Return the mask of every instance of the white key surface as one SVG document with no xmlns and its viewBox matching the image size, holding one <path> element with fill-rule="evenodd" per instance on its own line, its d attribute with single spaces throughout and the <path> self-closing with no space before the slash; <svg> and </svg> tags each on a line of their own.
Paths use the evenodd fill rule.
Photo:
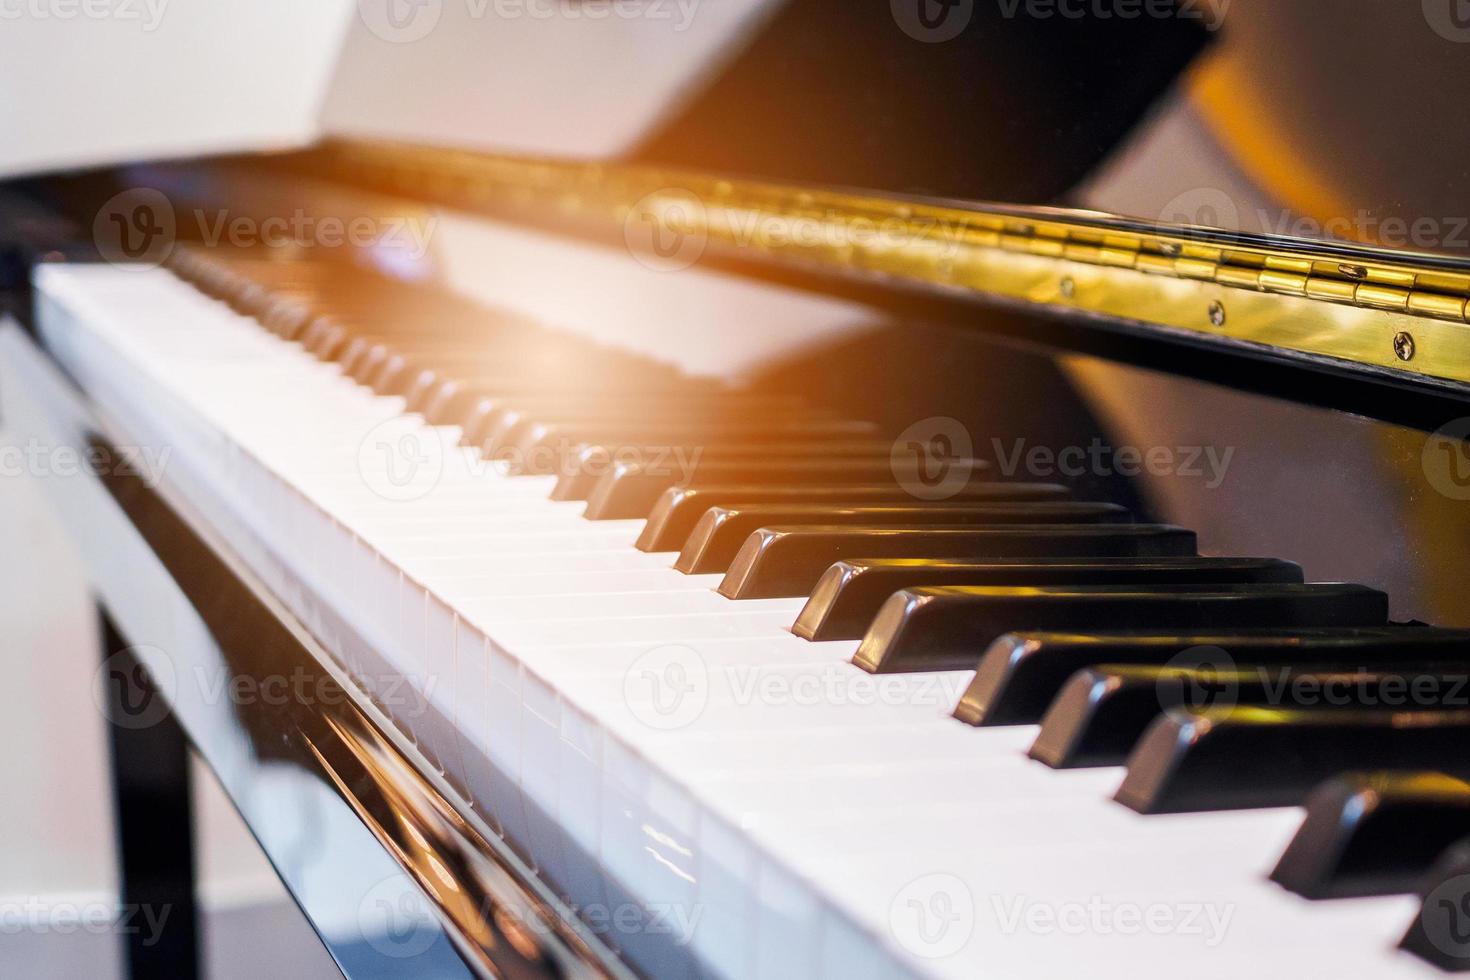
<svg viewBox="0 0 1470 980">
<path fill-rule="evenodd" d="M 392 717 L 495 831 L 504 833 L 576 907 L 595 912 L 629 900 L 654 911 L 661 926 L 609 934 L 635 965 L 666 975 L 849 977 L 1155 977 L 1326 976 L 1425 977 L 1437 972 L 1393 947 L 1418 908 L 1412 897 L 1307 903 L 1264 879 L 1302 817 L 1297 809 L 1144 818 L 1110 801 L 1122 770 L 1055 772 L 1025 758 L 1034 728 L 972 729 L 948 717 L 969 672 L 873 677 L 848 663 L 855 642 L 809 643 L 788 632 L 802 600 L 736 603 L 716 594 L 717 576 L 685 576 L 672 570 L 673 554 L 646 555 L 632 547 L 642 522 L 584 522 L 579 504 L 549 502 L 550 479 L 511 477 L 454 445 L 455 433 L 401 415 L 401 399 L 382 399 L 164 272 L 53 265 L 39 271 L 45 337 L 69 368 L 139 441 L 173 446 L 207 513 L 267 545 L 295 596 L 317 595 L 341 620 L 333 627 L 301 597 L 297 610 L 343 663 L 362 675 L 405 674 L 432 707 Z"/>
</svg>

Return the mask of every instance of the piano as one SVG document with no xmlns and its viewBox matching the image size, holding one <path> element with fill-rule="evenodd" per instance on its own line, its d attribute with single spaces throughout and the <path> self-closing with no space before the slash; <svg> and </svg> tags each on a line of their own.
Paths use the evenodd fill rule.
<svg viewBox="0 0 1470 980">
<path fill-rule="evenodd" d="M 207 761 L 345 977 L 1239 977 L 1430 977 L 1470 969 L 1470 624 L 1461 586 L 1470 530 L 1470 244 L 1452 215 L 1467 186 L 1457 140 L 1470 32 L 1451 6 L 1156 4 L 628 4 L 375 4 L 350 11 L 319 134 L 196 138 L 192 154 L 159 134 L 88 164 L 84 137 L 50 131 L 52 167 L 18 162 L 0 196 L 6 320 L 0 331 L 0 406 L 13 447 L 61 473 L 46 490 L 87 557 L 104 630 L 96 693 L 109 714 L 124 901 L 182 909 L 154 943 L 128 942 L 134 977 L 198 975 L 186 752 Z"/>
</svg>

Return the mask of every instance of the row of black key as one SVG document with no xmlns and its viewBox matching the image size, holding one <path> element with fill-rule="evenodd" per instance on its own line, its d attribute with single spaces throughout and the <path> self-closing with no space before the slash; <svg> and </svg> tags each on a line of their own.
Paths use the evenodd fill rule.
<svg viewBox="0 0 1470 980">
<path fill-rule="evenodd" d="M 981 462 L 962 459 L 975 476 L 941 503 L 924 503 L 907 490 L 925 462 L 893 460 L 874 426 L 805 407 L 796 398 L 711 390 L 645 359 L 557 335 L 450 300 L 404 302 L 402 288 L 376 289 L 312 266 L 221 263 L 183 252 L 176 271 L 382 394 L 398 395 L 433 424 L 459 425 L 465 442 L 520 474 L 557 474 L 553 500 L 585 500 L 588 520 L 646 518 L 640 550 L 678 552 L 674 567 L 691 574 L 724 573 L 718 591 L 732 599 L 809 596 L 792 631 L 811 640 L 862 639 L 854 663 L 876 673 L 979 668 L 955 715 L 969 725 L 1041 724 L 1031 755 L 1054 768 L 1127 764 L 1118 800 L 1144 813 L 1308 804 L 1308 819 L 1272 877 L 1308 898 L 1377 894 L 1412 888 L 1443 853 L 1439 877 L 1470 868 L 1470 849 L 1451 846 L 1470 833 L 1470 791 L 1458 749 L 1470 739 L 1470 705 L 1462 705 L 1468 632 L 1388 625 L 1388 597 L 1360 585 L 1304 585 L 1299 566 L 1272 558 L 1200 558 L 1191 531 L 1135 523 L 1115 505 L 1072 501 L 1060 485 L 989 482 Z M 1339 690 L 1331 703 L 1298 704 L 1302 691 Z M 1441 963 L 1446 958 L 1411 932 L 1405 943 Z"/>
</svg>

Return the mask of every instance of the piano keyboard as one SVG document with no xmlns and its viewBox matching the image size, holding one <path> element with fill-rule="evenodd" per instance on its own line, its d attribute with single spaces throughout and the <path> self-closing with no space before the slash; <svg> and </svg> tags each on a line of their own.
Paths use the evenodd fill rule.
<svg viewBox="0 0 1470 980">
<path fill-rule="evenodd" d="M 1353 584 L 1303 584 L 1299 567 L 1267 556 L 1202 558 L 1188 529 L 1137 523 L 1111 504 L 1073 499 L 1063 487 L 992 482 L 981 462 L 947 500 L 929 503 L 910 491 L 925 462 L 895 459 L 874 427 L 787 399 L 720 391 L 661 366 L 405 285 L 330 279 L 317 266 L 180 256 L 174 271 L 55 265 L 39 270 L 40 326 L 48 346 L 104 413 L 138 444 L 171 448 L 162 489 L 204 515 L 309 628 L 486 827 L 502 836 L 640 972 L 655 976 L 958 977 L 1172 976 L 1186 963 L 1192 976 L 1436 976 L 1438 969 L 1396 946 L 1421 907 L 1410 891 L 1442 849 L 1470 828 L 1470 785 L 1415 769 L 1450 768 L 1470 717 L 1435 703 L 1389 713 L 1370 698 L 1398 680 L 1453 678 L 1467 634 L 1388 624 L 1385 595 Z M 1436 849 L 1378 837 L 1377 865 L 1334 860 L 1368 792 L 1390 813 L 1436 813 Z M 1281 665 L 1295 678 L 1368 677 L 1366 693 L 1342 707 L 1279 709 L 1250 665 Z M 1325 785 L 1322 780 L 1354 768 L 1398 770 Z M 1205 681 L 1216 706 L 1190 700 Z"/>
</svg>

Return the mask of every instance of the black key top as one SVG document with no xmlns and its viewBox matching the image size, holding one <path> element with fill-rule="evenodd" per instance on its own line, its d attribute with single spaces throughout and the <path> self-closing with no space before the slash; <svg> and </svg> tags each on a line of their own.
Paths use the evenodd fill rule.
<svg viewBox="0 0 1470 980">
<path fill-rule="evenodd" d="M 689 574 L 725 572 L 751 533 L 766 526 L 798 526 L 802 524 L 876 526 L 990 526 L 1013 525 L 1126 523 L 1131 517 L 1126 509 L 1114 504 L 1063 501 L 1032 503 L 894 505 L 841 506 L 800 504 L 757 504 L 735 508 L 713 507 L 698 521 L 674 566 L 678 570 Z"/>
<path fill-rule="evenodd" d="M 970 725 L 1013 725 L 1038 723 L 1063 684 L 1078 670 L 1101 664 L 1176 665 L 1204 664 L 1229 667 L 1234 661 L 1272 665 L 1322 666 L 1333 670 L 1352 670 L 1364 667 L 1459 661 L 1470 656 L 1470 630 L 1396 626 L 1376 629 L 1258 630 L 1226 630 L 1189 634 L 1088 631 L 1084 634 L 1050 633 L 1019 633 L 1001 638 L 986 651 L 971 684 L 954 715 Z"/>
<path fill-rule="evenodd" d="M 694 418 L 655 422 L 648 421 L 614 422 L 594 430 L 579 425 L 537 424 L 527 428 L 519 442 L 498 452 L 497 457 L 511 462 L 510 471 L 558 475 L 576 468 L 578 455 L 589 445 L 600 445 L 624 464 L 639 466 L 648 471 L 666 474 L 676 480 L 688 479 L 699 466 L 718 461 L 759 463 L 769 458 L 798 462 L 825 458 L 820 450 L 798 453 L 786 445 L 811 446 L 843 431 L 832 426 L 848 424 L 798 416 L 776 423 L 748 420 L 701 420 Z M 752 447 L 747 453 L 711 452 L 708 447 L 741 442 Z M 779 448 L 770 457 L 760 456 L 753 446 L 765 442 L 777 443 Z M 870 450 L 837 457 L 834 461 L 874 459 L 874 453 Z M 677 452 L 639 454 L 639 446 L 673 447 Z M 611 463 L 603 467 L 603 476 L 614 469 Z"/>
<path fill-rule="evenodd" d="M 498 399 L 481 414 L 468 415 L 458 422 L 481 440 L 499 425 L 503 413 L 535 405 L 614 403 L 623 398 L 635 399 L 653 396 L 689 396 L 692 389 L 687 379 L 645 369 L 623 371 L 616 375 L 569 380 L 565 377 L 530 372 L 512 358 L 498 358 L 493 366 L 474 364 L 437 364 L 426 358 L 408 368 L 408 382 L 400 383 L 410 411 L 422 412 L 464 388 L 472 388 Z"/>
<path fill-rule="evenodd" d="M 891 458 L 884 457 L 879 459 L 802 461 L 780 460 L 735 461 L 721 460 L 700 461 L 686 483 L 680 483 L 680 475 L 637 466 L 617 465 L 600 480 L 589 497 L 585 517 L 594 520 L 645 518 L 661 495 L 675 485 L 702 486 L 727 485 L 833 486 L 843 484 L 878 484 L 902 487 L 911 474 L 903 468 L 912 464 L 917 474 L 917 461 L 900 463 L 897 473 Z M 987 482 L 983 477 L 988 464 L 981 461 L 965 461 L 974 471 L 973 483 Z"/>
<path fill-rule="evenodd" d="M 680 550 L 702 516 L 712 507 L 734 507 L 758 504 L 829 504 L 833 505 L 914 504 L 914 496 L 898 485 L 838 486 L 772 486 L 729 486 L 674 487 L 666 491 L 656 503 L 636 544 L 640 550 L 651 552 Z M 962 489 L 944 503 L 1015 502 L 1062 500 L 1070 493 L 1065 487 L 1053 484 L 977 483 Z"/>
<path fill-rule="evenodd" d="M 1336 584 L 1245 584 L 1188 586 L 1084 586 L 1025 588 L 951 586 L 900 591 L 884 603 L 852 661 L 872 673 L 974 669 L 989 645 L 1012 629 L 1060 631 L 1129 626 L 1150 630 L 1261 627 L 1373 626 L 1387 624 L 1388 600 L 1386 594 L 1363 586 Z"/>
<path fill-rule="evenodd" d="M 1453 772 L 1466 766 L 1466 745 L 1470 743 L 1470 710 L 1341 710 L 1328 708 L 1282 710 L 1244 706 L 1191 712 L 1175 710 L 1163 714 L 1147 731 L 1128 760 L 1127 774 L 1114 798 L 1140 813 L 1174 813 L 1300 805 L 1315 785 L 1340 773 L 1368 769 L 1411 768 Z"/>
<path fill-rule="evenodd" d="M 1210 665 L 1191 670 L 1168 666 L 1104 665 L 1077 672 L 1063 687 L 1042 720 L 1040 731 L 1029 756 L 1054 768 L 1122 765 L 1148 726 L 1166 709 L 1196 710 L 1237 704 L 1282 709 L 1319 706 L 1358 709 L 1403 705 L 1410 689 L 1417 691 L 1416 706 L 1446 709 L 1470 708 L 1470 664 L 1463 668 L 1428 665 L 1385 671 L 1326 672 L 1279 665 L 1237 665 L 1234 669 Z"/>
<path fill-rule="evenodd" d="M 1307 817 L 1269 877 L 1293 893 L 1312 899 L 1331 899 L 1413 892 L 1439 855 L 1455 842 L 1470 835 L 1470 781 L 1437 772 L 1349 773 L 1316 787 L 1306 801 Z"/>
<path fill-rule="evenodd" d="M 835 419 L 823 412 L 783 412 L 770 415 L 748 410 L 727 401 L 710 404 L 696 397 L 653 401 L 620 400 L 617 404 L 568 409 L 508 410 L 487 427 L 480 445 L 483 452 L 492 458 L 531 451 L 536 446 L 562 444 L 579 448 L 591 444 L 633 445 L 684 439 L 695 445 L 734 440 L 719 438 L 723 432 L 802 431 L 819 437 L 830 434 L 872 434 L 866 423 Z"/>
<path fill-rule="evenodd" d="M 1030 559 L 1064 557 L 1087 558 L 1174 556 L 1195 555 L 1196 539 L 1194 532 L 1167 525 L 1040 525 L 980 528 L 930 528 L 907 526 L 856 528 L 836 526 L 781 527 L 763 528 L 746 539 L 719 588 L 721 594 L 733 599 L 807 596 L 825 571 L 836 561 L 869 557 Z"/>
<path fill-rule="evenodd" d="M 1055 559 L 1028 563 L 961 560 L 863 559 L 835 563 L 820 579 L 792 629 L 795 634 L 814 640 L 858 639 L 864 635 L 883 602 L 900 589 L 925 586 L 964 585 L 1060 586 L 1075 585 L 1147 585 L 1228 583 L 1302 583 L 1302 571 L 1296 564 L 1275 559 L 1182 557 L 1176 558 L 1092 560 Z"/>
<path fill-rule="evenodd" d="M 599 480 L 617 464 L 634 465 L 651 461 L 656 466 L 677 451 L 686 460 L 749 460 L 789 458 L 795 460 L 877 458 L 887 452 L 889 444 L 879 441 L 834 438 L 795 442 L 693 443 L 680 445 L 582 446 L 560 475 L 551 495 L 551 500 L 587 500 Z M 770 498 L 728 499 L 718 505 L 736 502 L 782 502 L 788 498 L 776 497 Z M 827 492 L 827 487 L 792 488 L 810 493 Z M 690 519 L 683 536 L 687 536 L 702 510 Z M 838 497 L 812 497 L 805 502 L 820 502 L 825 499 L 844 500 Z M 757 488 L 746 488 L 757 494 L 779 488 Z M 912 500 L 913 496 L 905 493 L 901 500 Z M 892 494 L 894 488 L 879 488 Z M 867 502 L 860 497 L 851 502 Z M 677 546 L 657 550 L 677 550 Z M 802 498 L 790 498 L 794 503 Z"/>
<path fill-rule="evenodd" d="M 441 424 L 459 425 L 463 430 L 463 445 L 481 447 L 492 432 L 497 431 L 507 415 L 538 404 L 593 399 L 616 399 L 631 395 L 646 396 L 647 381 L 641 379 L 601 382 L 595 388 L 573 391 L 533 378 L 492 375 L 480 376 L 441 372 L 430 368 L 414 368 L 412 382 L 398 385 L 402 391 L 390 390 L 383 393 L 405 395 L 409 411 L 418 411 Z M 660 379 L 654 386 L 658 395 L 678 396 L 688 394 L 687 383 L 674 379 Z"/>
<path fill-rule="evenodd" d="M 796 417 L 783 421 L 674 419 L 670 421 L 635 421 L 611 422 L 596 428 L 581 424 L 532 426 L 517 444 L 496 449 L 488 439 L 479 446 L 484 454 L 512 461 L 547 456 L 547 446 L 553 459 L 572 458 L 586 446 L 596 444 L 611 448 L 614 456 L 621 456 L 627 448 L 648 444 L 696 447 L 687 454 L 689 466 L 670 466 L 666 460 L 650 459 L 632 463 L 620 462 L 609 467 L 589 494 L 589 505 L 595 500 L 600 483 L 627 467 L 636 467 L 648 477 L 671 482 L 688 479 L 702 468 L 714 465 L 766 465 L 763 458 L 744 459 L 713 456 L 707 459 L 697 449 L 702 446 L 726 443 L 791 442 L 810 443 L 846 437 L 852 427 L 865 424 L 817 418 Z M 790 458 L 780 461 L 794 466 L 807 460 Z M 855 462 L 872 458 L 860 457 L 854 460 L 839 459 L 831 462 Z M 646 507 L 635 516 L 642 517 L 648 512 Z"/>
<path fill-rule="evenodd" d="M 1417 889 L 1422 907 L 1400 942 L 1399 947 L 1448 972 L 1470 972 L 1470 840 L 1462 840 L 1443 851 Z"/>
</svg>

